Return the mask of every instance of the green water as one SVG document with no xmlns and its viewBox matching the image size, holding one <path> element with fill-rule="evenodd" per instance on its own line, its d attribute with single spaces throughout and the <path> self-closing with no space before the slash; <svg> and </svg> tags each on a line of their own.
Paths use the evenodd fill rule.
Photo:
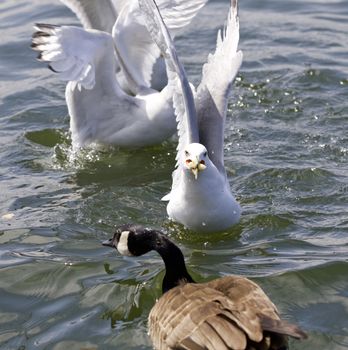
<svg viewBox="0 0 348 350">
<path fill-rule="evenodd" d="M 151 349 L 146 328 L 147 315 L 159 294 L 163 271 L 160 258 L 155 253 L 135 259 L 123 257 L 99 244 L 111 235 L 115 225 L 132 222 L 165 230 L 184 251 L 189 270 L 197 280 L 202 281 L 231 273 L 244 275 L 258 282 L 277 305 L 284 318 L 297 323 L 310 334 L 307 341 L 290 343 L 293 350 L 348 350 L 348 140 L 347 133 L 348 111 L 348 1 L 258 1 L 240 0 L 241 48 L 244 52 L 244 62 L 231 97 L 226 127 L 226 165 L 231 186 L 243 209 L 242 222 L 228 232 L 207 236 L 191 233 L 167 220 L 164 202 L 159 200 L 170 189 L 176 142 L 170 140 L 161 146 L 134 150 L 87 150 L 74 159 L 70 156 L 69 122 L 64 97 L 64 84 L 36 60 L 29 48 L 33 22 L 78 24 L 74 16 L 56 0 L 1 0 L 0 5 L 0 299 L 0 349 Z M 215 44 L 215 33 L 227 16 L 228 0 L 211 1 L 191 27 L 177 38 L 178 50 L 192 81 L 199 82 L 202 63 Z"/>
</svg>

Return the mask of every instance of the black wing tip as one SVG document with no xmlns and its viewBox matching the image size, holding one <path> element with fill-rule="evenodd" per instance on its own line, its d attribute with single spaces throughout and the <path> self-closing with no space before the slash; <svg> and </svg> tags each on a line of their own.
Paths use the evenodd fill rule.
<svg viewBox="0 0 348 350">
<path fill-rule="evenodd" d="M 30 46 L 32 48 L 30 49 L 36 50 L 40 50 L 36 47 L 40 44 L 38 44 L 34 42 L 32 42 Z"/>
<path fill-rule="evenodd" d="M 34 27 L 41 29 L 48 29 L 52 30 L 61 27 L 58 25 L 43 23 L 35 23 Z"/>
<path fill-rule="evenodd" d="M 34 39 L 42 37 L 48 37 L 52 35 L 48 33 L 40 30 L 37 31 L 35 31 L 32 35 L 32 39 Z"/>
<path fill-rule="evenodd" d="M 60 73 L 60 72 L 54 69 L 51 64 L 48 64 L 48 68 L 53 72 L 56 73 Z"/>
</svg>

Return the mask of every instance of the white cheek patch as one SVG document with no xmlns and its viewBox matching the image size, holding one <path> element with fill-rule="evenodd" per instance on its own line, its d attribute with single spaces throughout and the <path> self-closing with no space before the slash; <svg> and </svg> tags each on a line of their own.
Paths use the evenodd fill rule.
<svg viewBox="0 0 348 350">
<path fill-rule="evenodd" d="M 128 248 L 128 238 L 130 231 L 123 231 L 120 236 L 120 238 L 116 248 L 121 255 L 128 256 L 133 256 L 133 254 L 131 254 Z"/>
</svg>

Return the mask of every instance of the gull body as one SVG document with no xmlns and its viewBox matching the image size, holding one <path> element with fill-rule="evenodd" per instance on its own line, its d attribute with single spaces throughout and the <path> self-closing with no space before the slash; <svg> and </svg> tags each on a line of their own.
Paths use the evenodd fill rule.
<svg viewBox="0 0 348 350">
<path fill-rule="evenodd" d="M 204 161 L 206 168 L 198 173 L 197 178 L 188 167 L 181 162 L 178 166 L 178 178 L 175 186 L 175 190 L 170 193 L 170 199 L 167 206 L 167 210 L 169 217 L 173 220 L 182 224 L 187 227 L 200 232 L 220 231 L 229 228 L 239 220 L 241 210 L 230 190 L 227 178 L 220 173 L 207 155 L 207 151 L 203 145 L 197 144 L 191 144 L 189 149 L 195 149 L 195 153 L 192 152 L 198 160 L 198 163 Z"/>
</svg>

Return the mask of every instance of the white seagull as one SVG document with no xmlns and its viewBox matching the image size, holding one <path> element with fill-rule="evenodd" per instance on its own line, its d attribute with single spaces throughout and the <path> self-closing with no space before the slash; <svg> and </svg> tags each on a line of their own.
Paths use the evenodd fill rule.
<svg viewBox="0 0 348 350">
<path fill-rule="evenodd" d="M 174 87 L 168 84 L 160 91 L 153 88 L 156 83 L 152 78 L 153 67 L 157 67 L 154 76 L 163 86 L 163 77 L 161 65 L 156 63 L 160 52 L 147 30 L 137 0 L 101 1 L 63 0 L 79 17 L 85 28 L 70 26 L 56 26 L 44 24 L 36 24 L 36 31 L 33 35 L 32 48 L 40 52 L 38 59 L 48 62 L 50 69 L 57 73 L 60 79 L 68 81 L 65 94 L 70 117 L 70 128 L 74 147 L 78 148 L 92 143 L 130 147 L 144 146 L 159 143 L 170 137 L 175 131 L 176 125 L 172 99 Z M 161 0 L 160 5 L 167 17 L 173 30 L 179 30 L 190 22 L 207 0 Z M 112 34 L 108 33 L 113 19 Z"/>
<path fill-rule="evenodd" d="M 154 0 L 139 0 L 145 16 L 149 30 L 167 61 L 169 80 L 176 80 L 176 88 L 174 94 L 174 106 L 177 117 L 179 140 L 176 158 L 177 162 L 173 177 L 172 191 L 162 199 L 169 200 L 167 207 L 167 213 L 171 219 L 182 224 L 192 230 L 202 232 L 212 232 L 226 230 L 240 220 L 241 209 L 231 192 L 224 165 L 224 127 L 226 115 L 228 98 L 233 82 L 242 62 L 242 52 L 237 50 L 239 38 L 239 21 L 237 11 L 237 0 L 232 0 L 226 26 L 223 31 L 218 33 L 215 53 L 208 56 L 208 61 L 203 67 L 202 80 L 196 92 L 188 82 L 184 68 L 179 60 L 172 40 L 158 8 Z"/>
</svg>

